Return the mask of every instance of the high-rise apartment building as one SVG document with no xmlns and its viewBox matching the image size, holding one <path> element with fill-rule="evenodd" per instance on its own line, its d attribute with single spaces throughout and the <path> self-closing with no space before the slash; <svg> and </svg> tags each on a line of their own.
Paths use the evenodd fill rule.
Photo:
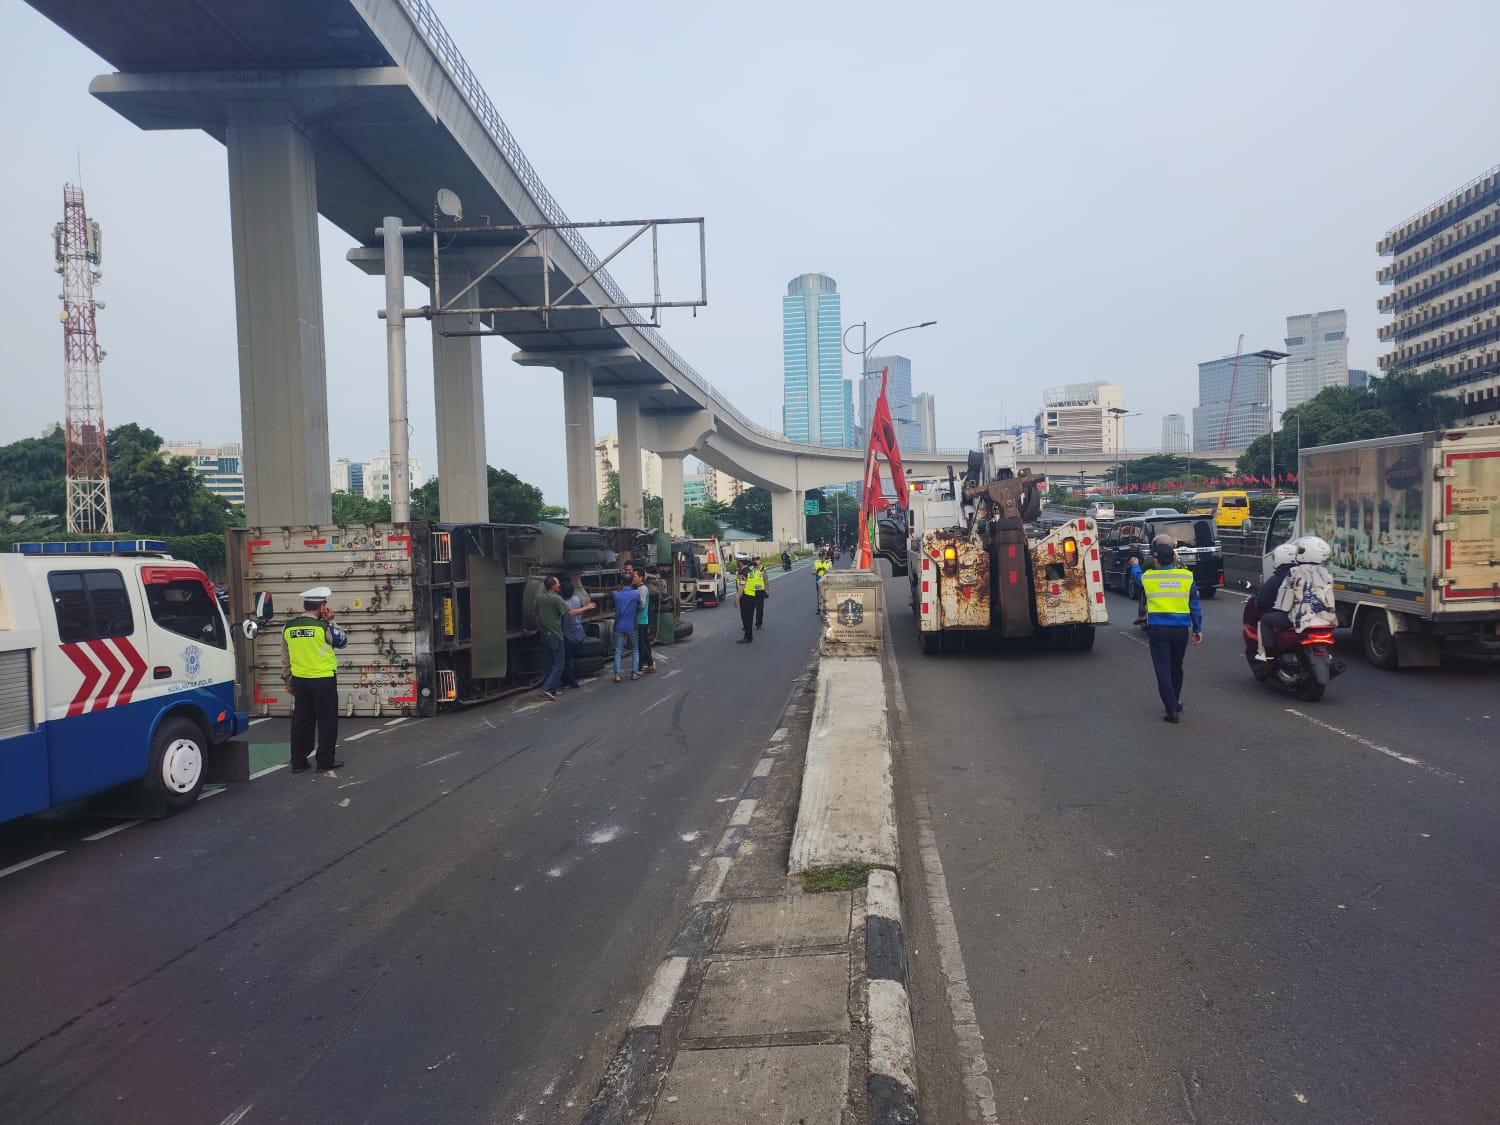
<svg viewBox="0 0 1500 1125">
<path fill-rule="evenodd" d="M 1378 338 L 1394 347 L 1377 361 L 1382 372 L 1441 370 L 1448 375 L 1450 391 L 1462 402 L 1460 420 L 1465 424 L 1500 424 L 1500 167 L 1496 167 L 1388 231 L 1377 244 L 1377 253 L 1392 260 L 1377 272 L 1377 280 L 1392 288 L 1377 302 L 1378 311 L 1393 318 L 1378 329 Z"/>
<path fill-rule="evenodd" d="M 1185 453 L 1190 449 L 1184 415 L 1177 413 L 1163 415 L 1162 426 L 1161 453 Z"/>
<path fill-rule="evenodd" d="M 1074 384 L 1043 391 L 1043 408 L 1035 417 L 1035 429 L 1046 434 L 1046 448 L 1050 454 L 1113 454 L 1123 447 L 1121 425 L 1112 410 L 1123 409 L 1123 388 L 1118 385 L 1095 382 Z"/>
<path fill-rule="evenodd" d="M 1286 392 L 1285 404 L 1289 409 L 1311 399 L 1328 386 L 1349 386 L 1347 315 L 1344 309 L 1288 316 L 1285 342 L 1288 354 L 1285 364 Z"/>
<path fill-rule="evenodd" d="M 362 495 L 368 500 L 390 500 L 392 478 L 389 455 L 385 452 L 381 452 L 365 463 Z M 420 458 L 411 455 L 408 459 L 408 469 L 409 489 L 414 490 L 420 487 L 424 482 Z"/>
<path fill-rule="evenodd" d="M 935 416 L 935 395 L 925 392 L 914 396 L 913 403 L 914 422 L 919 436 L 915 451 L 929 453 L 937 451 Z"/>
<path fill-rule="evenodd" d="M 706 499 L 730 504 L 750 486 L 737 479 L 728 473 L 699 462 L 696 471 L 703 474 L 706 479 Z"/>
<path fill-rule="evenodd" d="M 608 491 L 609 473 L 619 471 L 620 459 L 619 441 L 617 434 L 608 434 L 596 441 L 595 450 L 595 460 L 597 495 L 602 499 Z M 643 494 L 647 496 L 660 496 L 662 492 L 662 469 L 660 455 L 643 448 L 640 452 Z"/>
<path fill-rule="evenodd" d="M 207 490 L 231 503 L 245 503 L 245 489 L 241 445 L 237 443 L 226 443 L 214 446 L 193 442 L 163 443 L 160 453 L 164 459 L 177 456 L 185 456 L 191 460 L 193 469 Z"/>
<path fill-rule="evenodd" d="M 791 440 L 811 444 L 845 447 L 854 446 L 855 426 L 852 384 L 843 377 L 841 307 L 835 280 L 823 274 L 804 274 L 790 281 L 783 302 L 784 381 L 783 430 Z"/>
<path fill-rule="evenodd" d="M 1193 409 L 1192 440 L 1194 450 L 1200 452 L 1227 452 L 1244 450 L 1256 437 L 1271 432 L 1271 382 L 1272 360 L 1268 355 L 1242 354 L 1199 363 L 1199 406 Z"/>
</svg>

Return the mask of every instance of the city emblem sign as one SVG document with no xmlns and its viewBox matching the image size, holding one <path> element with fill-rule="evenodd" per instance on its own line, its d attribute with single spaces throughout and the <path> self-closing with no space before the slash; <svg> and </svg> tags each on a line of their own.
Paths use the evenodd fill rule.
<svg viewBox="0 0 1500 1125">
<path fill-rule="evenodd" d="M 862 600 L 851 596 L 838 605 L 838 619 L 841 624 L 848 627 L 859 626 L 863 621 L 864 609 Z"/>
</svg>

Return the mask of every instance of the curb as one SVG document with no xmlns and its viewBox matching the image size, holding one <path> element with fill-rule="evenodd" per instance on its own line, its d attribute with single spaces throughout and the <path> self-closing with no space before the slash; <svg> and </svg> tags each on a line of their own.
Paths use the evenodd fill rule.
<svg viewBox="0 0 1500 1125">
<path fill-rule="evenodd" d="M 868 992 L 869 1053 L 866 1086 L 872 1125 L 915 1125 L 918 1121 L 915 1048 L 905 970 L 906 962 L 899 892 L 895 873 L 878 868 L 870 872 L 867 884 L 865 936 L 865 968 Z"/>
</svg>

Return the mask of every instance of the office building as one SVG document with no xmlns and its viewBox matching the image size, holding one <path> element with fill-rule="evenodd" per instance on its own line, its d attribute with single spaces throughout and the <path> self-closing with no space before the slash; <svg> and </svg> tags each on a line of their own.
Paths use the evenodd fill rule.
<svg viewBox="0 0 1500 1125">
<path fill-rule="evenodd" d="M 1314 397 L 1327 386 L 1349 386 L 1347 318 L 1345 310 L 1339 309 L 1288 317 L 1285 342 L 1288 354 L 1285 364 L 1286 393 L 1285 404 L 1287 408 L 1294 407 Z"/>
<path fill-rule="evenodd" d="M 391 499 L 391 486 L 392 478 L 389 454 L 383 451 L 365 462 L 362 484 L 362 493 L 365 499 L 374 501 Z M 422 486 L 424 480 L 420 458 L 413 456 L 408 456 L 408 471 L 409 489 L 414 490 Z"/>
<path fill-rule="evenodd" d="M 1097 382 L 1072 384 L 1043 391 L 1043 409 L 1036 415 L 1035 427 L 1047 435 L 1047 451 L 1056 454 L 1113 454 L 1123 447 L 1122 426 L 1112 410 L 1123 409 L 1123 388 L 1118 385 Z"/>
<path fill-rule="evenodd" d="M 1349 375 L 1348 384 L 1350 388 L 1362 390 L 1368 390 L 1370 384 L 1368 371 L 1361 369 L 1349 369 Z"/>
<path fill-rule="evenodd" d="M 364 462 L 352 461 L 348 458 L 340 458 L 331 466 L 330 477 L 331 491 L 363 496 L 364 492 L 364 475 L 366 466 Z"/>
<path fill-rule="evenodd" d="M 1494 168 L 1388 231 L 1377 244 L 1377 253 L 1392 260 L 1377 272 L 1377 281 L 1391 288 L 1377 303 L 1378 311 L 1392 318 L 1378 329 L 1378 338 L 1393 348 L 1377 360 L 1381 372 L 1442 370 L 1448 377 L 1450 392 L 1461 401 L 1460 424 L 1500 424 L 1500 167 Z"/>
<path fill-rule="evenodd" d="M 701 473 L 684 474 L 683 483 L 683 502 L 686 507 L 701 507 L 708 498 L 708 475 Z"/>
<path fill-rule="evenodd" d="M 784 384 L 783 431 L 793 441 L 846 448 L 855 444 L 855 425 L 852 384 L 843 377 L 842 329 L 840 297 L 833 279 L 823 274 L 804 274 L 790 281 L 783 302 Z"/>
<path fill-rule="evenodd" d="M 1198 452 L 1232 452 L 1244 450 L 1256 437 L 1271 432 L 1271 359 L 1265 356 L 1241 353 L 1199 364 L 1199 406 L 1193 409 L 1192 434 L 1193 449 Z"/>
<path fill-rule="evenodd" d="M 620 460 L 619 440 L 617 434 L 609 434 L 599 439 L 595 446 L 595 462 L 597 491 L 596 495 L 602 499 L 608 493 L 609 473 L 618 471 Z M 642 487 L 644 496 L 662 496 L 662 469 L 660 456 L 652 451 L 642 449 L 640 454 Z"/>
<path fill-rule="evenodd" d="M 937 451 L 935 416 L 935 395 L 925 392 L 914 396 L 913 403 L 914 422 L 918 436 L 915 451 L 929 453 Z"/>
<path fill-rule="evenodd" d="M 245 499 L 244 473 L 240 443 L 226 443 L 219 445 L 207 445 L 196 442 L 163 443 L 160 453 L 164 459 L 179 456 L 187 457 L 192 462 L 192 468 L 208 491 L 234 504 L 243 504 Z"/>
<path fill-rule="evenodd" d="M 1164 416 L 1162 422 L 1161 453 L 1185 453 L 1190 449 L 1184 414 L 1173 413 Z"/>
<path fill-rule="evenodd" d="M 871 421 L 881 386 L 882 372 L 885 372 L 887 402 L 896 431 L 897 441 L 902 450 L 914 450 L 920 439 L 920 428 L 915 415 L 910 358 L 898 355 L 871 356 L 862 382 L 861 423 L 867 444 Z"/>
</svg>

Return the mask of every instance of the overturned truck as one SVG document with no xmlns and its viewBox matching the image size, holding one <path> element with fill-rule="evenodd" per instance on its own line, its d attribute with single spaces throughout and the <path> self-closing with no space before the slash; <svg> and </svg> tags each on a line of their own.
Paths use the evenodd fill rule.
<svg viewBox="0 0 1500 1125">
<path fill-rule="evenodd" d="M 332 525 L 230 529 L 227 548 L 232 619 L 249 617 L 260 593 L 271 595 L 271 611 L 251 644 L 240 645 L 236 680 L 240 709 L 260 715 L 289 715 L 292 702 L 281 681 L 281 624 L 301 611 L 300 591 L 323 584 L 332 588 L 330 605 L 350 644 L 338 654 L 340 711 L 347 715 L 430 716 L 444 707 L 477 703 L 537 685 L 545 668 L 545 655 L 535 635 L 534 604 L 548 574 L 568 580 L 598 608 L 582 618 L 587 638 L 576 662 L 580 673 L 598 672 L 613 644 L 610 597 L 627 562 L 644 571 L 651 594 L 650 629 L 654 644 L 672 644 L 691 635 L 692 625 L 682 621 L 674 571 L 679 551 L 665 533 L 625 528 L 570 528 L 559 525 L 456 524 L 415 521 L 406 524 Z"/>
<path fill-rule="evenodd" d="M 1053 528 L 1037 528 L 1045 479 L 1014 468 L 1008 444 L 971 453 L 964 477 L 931 482 L 913 491 L 909 514 L 909 570 L 920 651 L 931 655 L 962 644 L 961 637 L 978 634 L 1006 638 L 1030 637 L 1052 649 L 1089 649 L 1093 645 L 1096 627 L 1108 621 L 1100 566 L 1096 525 L 1092 519 L 1072 519 Z"/>
</svg>

